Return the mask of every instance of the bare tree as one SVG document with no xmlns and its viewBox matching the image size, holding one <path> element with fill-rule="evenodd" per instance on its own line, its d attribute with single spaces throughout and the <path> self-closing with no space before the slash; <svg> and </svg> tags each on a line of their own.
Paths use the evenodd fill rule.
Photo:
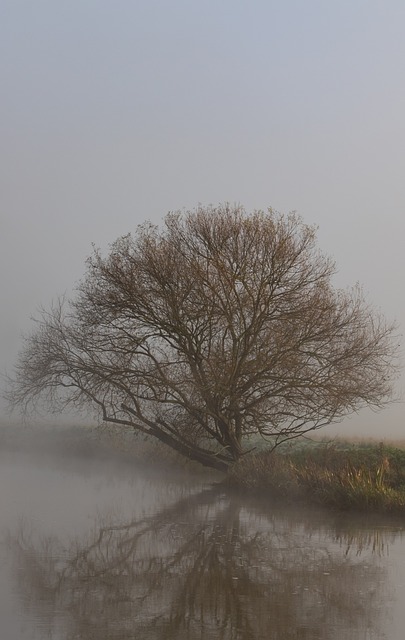
<svg viewBox="0 0 405 640">
<path fill-rule="evenodd" d="M 271 439 L 272 446 L 335 421 L 367 405 L 378 409 L 390 400 L 395 374 L 395 327 L 367 305 L 358 286 L 346 291 L 334 289 L 331 282 L 336 266 L 316 248 L 316 229 L 304 224 L 296 214 L 284 216 L 271 210 L 247 214 L 241 207 L 221 206 L 167 214 L 162 229 L 148 223 L 138 227 L 134 236 L 128 235 L 116 240 L 106 257 L 95 249 L 73 301 L 59 303 L 41 317 L 36 331 L 26 339 L 11 392 L 12 403 L 26 407 L 42 395 L 54 404 L 97 407 L 104 421 L 124 426 L 157 439 L 181 453 L 204 464 L 223 470 L 249 448 L 249 439 L 256 434 Z"/>
</svg>

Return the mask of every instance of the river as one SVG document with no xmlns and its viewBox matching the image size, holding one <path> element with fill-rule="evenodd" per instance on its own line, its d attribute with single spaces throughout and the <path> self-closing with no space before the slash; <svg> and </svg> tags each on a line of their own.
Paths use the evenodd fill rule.
<svg viewBox="0 0 405 640">
<path fill-rule="evenodd" d="M 115 455 L 79 454 L 3 447 L 0 454 L 0 636 L 6 640 L 172 640 L 297 640 L 403 640 L 405 625 L 405 520 L 349 514 L 251 500 L 226 493 L 210 476 L 161 470 L 158 463 L 143 465 Z"/>
</svg>

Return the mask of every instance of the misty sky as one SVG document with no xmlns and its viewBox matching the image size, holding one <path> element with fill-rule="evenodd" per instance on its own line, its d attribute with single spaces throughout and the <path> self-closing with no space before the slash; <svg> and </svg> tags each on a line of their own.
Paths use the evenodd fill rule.
<svg viewBox="0 0 405 640">
<path fill-rule="evenodd" d="M 336 259 L 339 269 L 336 283 L 339 287 L 361 282 L 368 298 L 404 331 L 405 321 L 405 123 L 405 2 L 401 0 L 278 1 L 182 0 L 2 0 L 0 4 L 0 160 L 0 271 L 1 275 L 0 370 L 11 373 L 21 342 L 21 334 L 33 327 L 29 318 L 59 294 L 70 291 L 82 274 L 93 243 L 103 248 L 147 219 L 157 222 L 170 210 L 193 207 L 199 203 L 239 202 L 249 209 L 271 206 L 284 212 L 296 209 L 306 222 L 319 225 L 319 246 Z M 404 404 L 397 404 L 376 415 L 366 411 L 333 432 L 405 437 Z M 403 377 L 397 390 L 403 394 Z"/>
</svg>

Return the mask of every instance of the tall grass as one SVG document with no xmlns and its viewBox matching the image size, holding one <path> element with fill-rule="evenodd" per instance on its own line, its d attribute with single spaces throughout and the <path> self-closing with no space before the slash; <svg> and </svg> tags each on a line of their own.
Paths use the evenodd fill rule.
<svg viewBox="0 0 405 640">
<path fill-rule="evenodd" d="M 231 486 L 267 494 L 272 497 L 293 500 L 300 498 L 337 509 L 372 510 L 390 512 L 405 512 L 405 450 L 379 445 L 328 445 L 318 444 L 294 449 L 284 453 L 263 452 L 248 456 L 231 468 L 228 474 L 227 482 Z"/>
</svg>

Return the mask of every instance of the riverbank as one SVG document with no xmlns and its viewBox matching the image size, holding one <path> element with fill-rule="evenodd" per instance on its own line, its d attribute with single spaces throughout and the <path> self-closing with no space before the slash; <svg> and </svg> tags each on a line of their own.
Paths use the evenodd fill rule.
<svg viewBox="0 0 405 640">
<path fill-rule="evenodd" d="M 225 482 L 229 488 L 267 496 L 285 501 L 303 501 L 339 510 L 374 511 L 389 513 L 405 513 L 405 449 L 390 444 L 378 443 L 357 443 L 341 442 L 325 443 L 313 441 L 302 446 L 295 446 L 280 452 L 262 452 L 248 455 L 230 469 Z"/>
<path fill-rule="evenodd" d="M 4 427 L 0 427 L 0 449 L 41 453 L 56 458 L 94 460 L 104 459 L 106 466 L 111 465 L 124 471 L 135 464 L 153 470 L 219 483 L 230 491 L 246 492 L 252 496 L 293 503 L 298 502 L 319 505 L 336 510 L 365 511 L 405 515 L 405 441 L 384 442 L 344 441 L 325 442 L 314 440 L 296 441 L 292 446 L 272 452 L 264 450 L 247 455 L 229 469 L 226 476 L 188 460 L 158 443 L 146 442 L 112 430 L 97 429 L 75 426 L 55 429 Z"/>
</svg>

